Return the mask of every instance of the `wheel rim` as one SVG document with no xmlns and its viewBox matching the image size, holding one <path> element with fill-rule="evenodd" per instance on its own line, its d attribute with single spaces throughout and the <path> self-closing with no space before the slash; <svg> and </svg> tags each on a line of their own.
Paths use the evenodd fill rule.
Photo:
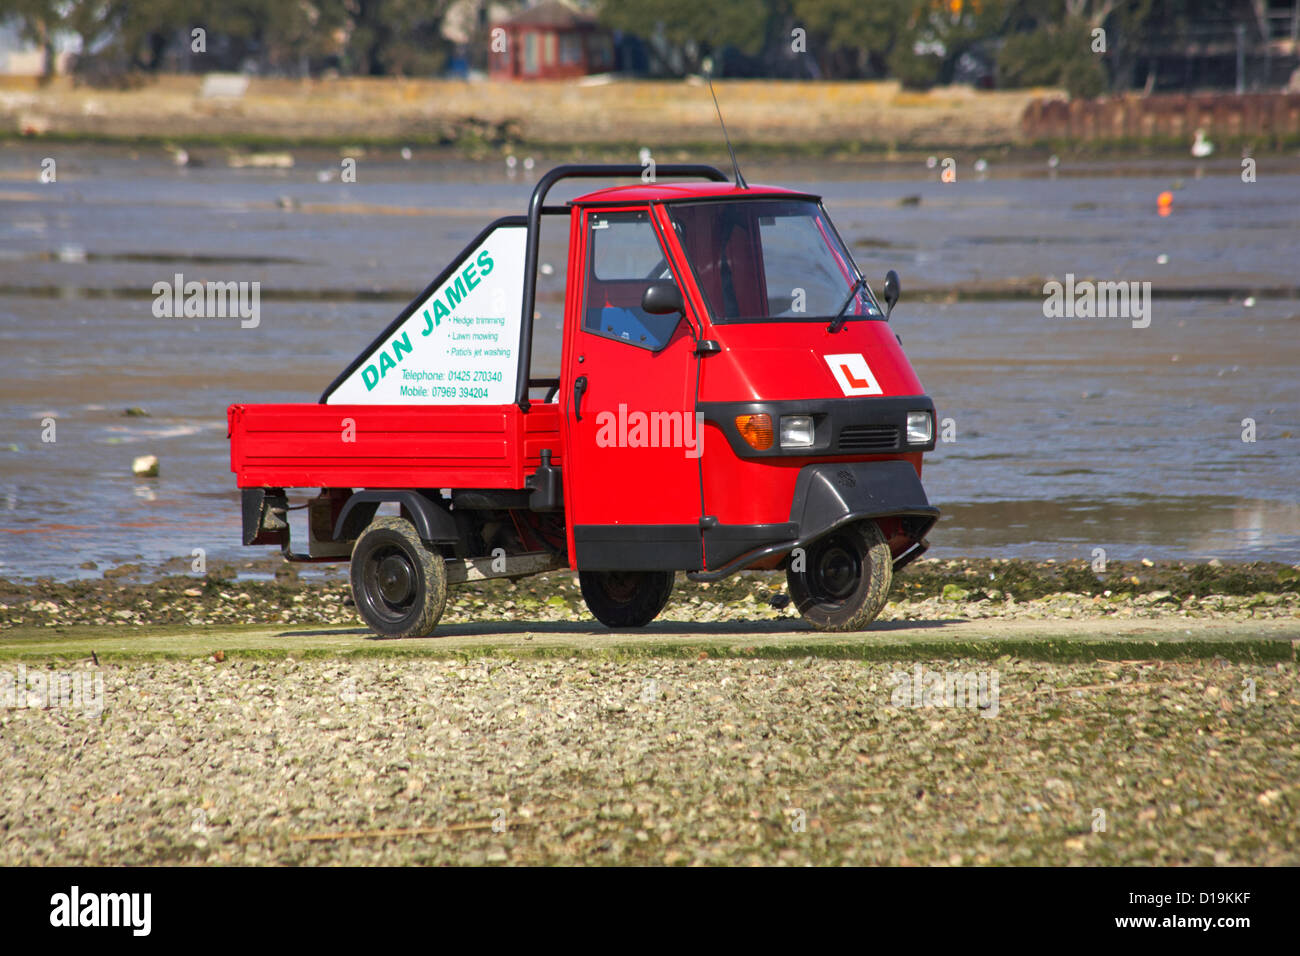
<svg viewBox="0 0 1300 956">
<path fill-rule="evenodd" d="M 393 605 L 408 604 L 413 592 L 414 578 L 414 570 L 409 562 L 401 555 L 393 554 L 384 558 L 379 564 L 377 575 L 379 590 L 385 601 Z"/>
<path fill-rule="evenodd" d="M 811 592 L 818 600 L 829 603 L 843 602 L 853 594 L 863 576 L 863 557 L 849 542 L 838 536 L 824 543 L 811 558 L 808 577 Z"/>
<path fill-rule="evenodd" d="M 602 581 L 603 589 L 608 597 L 613 601 L 625 604 L 634 600 L 638 592 L 640 584 L 640 579 L 637 574 L 613 572 L 606 575 Z"/>
<path fill-rule="evenodd" d="M 366 560 L 363 576 L 363 593 L 371 609 L 384 620 L 398 621 L 407 615 L 413 606 L 417 590 L 417 572 L 409 556 L 403 551 L 395 547 L 383 547 L 375 550 Z"/>
</svg>

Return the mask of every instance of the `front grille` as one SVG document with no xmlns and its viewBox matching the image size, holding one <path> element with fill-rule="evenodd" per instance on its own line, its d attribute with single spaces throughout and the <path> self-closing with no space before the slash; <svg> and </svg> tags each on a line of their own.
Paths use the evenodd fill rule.
<svg viewBox="0 0 1300 956">
<path fill-rule="evenodd" d="M 848 452 L 875 451 L 885 451 L 897 449 L 899 442 L 899 429 L 897 425 L 881 424 L 868 424 L 866 425 L 850 425 L 842 428 L 839 435 L 838 450 Z"/>
</svg>

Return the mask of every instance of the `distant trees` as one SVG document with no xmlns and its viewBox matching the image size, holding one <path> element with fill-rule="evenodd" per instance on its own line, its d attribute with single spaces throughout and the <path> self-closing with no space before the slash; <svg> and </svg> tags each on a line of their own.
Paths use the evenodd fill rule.
<svg viewBox="0 0 1300 956">
<path fill-rule="evenodd" d="M 896 78 L 915 89 L 958 80 L 1010 86 L 1053 85 L 1082 96 L 1128 87 L 1133 81 L 1141 38 L 1154 34 L 1177 37 L 1211 22 L 1230 33 L 1233 21 L 1254 23 L 1251 0 L 590 0 L 582 5 L 596 12 L 605 27 L 641 38 L 656 75 L 679 76 L 700 72 L 709 59 L 734 75 L 817 76 L 839 78 Z M 257 69 L 293 76 L 333 69 L 351 75 L 435 75 L 443 70 L 453 49 L 441 27 L 452 9 L 457 23 L 473 22 L 473 36 L 483 38 L 488 0 L 3 0 L 0 15 L 16 22 L 24 36 L 52 54 L 57 35 L 75 35 L 81 44 L 76 71 L 88 77 L 112 78 L 165 70 Z M 194 30 L 204 30 L 203 51 L 195 51 Z M 526 0 L 498 0 L 508 8 L 525 6 Z"/>
<path fill-rule="evenodd" d="M 635 34 L 646 40 L 654 71 L 670 75 L 686 75 L 701 72 L 705 58 L 728 47 L 753 55 L 761 54 L 768 43 L 773 21 L 781 16 L 783 4 L 768 0 L 610 0 L 600 6 L 600 21 L 609 28 Z"/>
<path fill-rule="evenodd" d="M 770 57 L 786 52 L 776 47 L 791 45 L 793 30 L 805 31 L 804 52 L 817 62 L 816 75 L 847 78 L 892 77 L 918 89 L 953 79 L 963 55 L 979 52 L 1003 85 L 1062 84 L 1082 91 L 1095 91 L 1106 80 L 1102 60 L 1090 49 L 1088 31 L 1094 23 L 1111 18 L 1119 7 L 1150 7 L 1150 0 L 940 0 L 732 0 L 706 5 L 686 0 L 606 0 L 601 17 L 608 25 L 657 40 L 659 50 L 688 70 L 722 46 L 737 46 L 749 53 L 762 40 Z M 1010 49 L 1005 60 L 998 54 L 1005 40 Z"/>
<path fill-rule="evenodd" d="M 907 41 L 919 18 L 918 4 L 912 0 L 877 0 L 867 3 L 856 0 L 791 0 L 792 21 L 808 31 L 808 54 L 817 58 L 821 72 L 828 76 L 851 77 L 883 76 L 891 73 L 888 59 L 898 51 L 910 47 Z"/>
<path fill-rule="evenodd" d="M 16 20 L 21 38 L 37 45 L 42 51 L 44 55 L 46 78 L 54 72 L 56 62 L 54 42 L 60 19 L 56 0 L 12 0 L 9 15 Z"/>
<path fill-rule="evenodd" d="M 430 75 L 442 71 L 450 47 L 439 31 L 450 0 L 153 0 L 8 0 L 0 14 L 14 17 L 23 36 L 51 51 L 55 33 L 75 36 L 81 42 L 76 71 L 93 78 L 110 79 L 134 72 L 153 72 L 165 69 L 241 69 L 246 66 L 275 73 L 300 74 L 331 68 L 356 75 Z M 53 69 L 54 56 L 46 55 L 47 73 Z"/>
<path fill-rule="evenodd" d="M 327 11 L 337 24 L 339 67 L 345 72 L 360 75 L 434 75 L 441 72 L 447 61 L 450 45 L 442 36 L 440 29 L 451 0 L 318 0 L 317 6 Z"/>
</svg>

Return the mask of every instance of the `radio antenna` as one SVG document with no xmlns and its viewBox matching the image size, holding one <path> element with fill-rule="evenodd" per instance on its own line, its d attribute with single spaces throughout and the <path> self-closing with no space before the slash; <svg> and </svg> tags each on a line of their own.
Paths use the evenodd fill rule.
<svg viewBox="0 0 1300 956">
<path fill-rule="evenodd" d="M 716 95 L 712 84 L 711 71 L 706 76 L 711 94 L 733 165 L 735 184 L 739 189 L 748 189 L 748 185 L 742 174 L 723 119 Z"/>
</svg>

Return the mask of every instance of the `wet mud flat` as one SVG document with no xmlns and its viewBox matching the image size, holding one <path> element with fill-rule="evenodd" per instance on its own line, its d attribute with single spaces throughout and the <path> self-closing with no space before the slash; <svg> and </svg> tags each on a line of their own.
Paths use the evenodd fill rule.
<svg viewBox="0 0 1300 956">
<path fill-rule="evenodd" d="M 921 155 L 880 166 L 774 157 L 741 158 L 750 180 L 803 188 L 822 197 L 863 272 L 876 286 L 888 268 L 901 272 L 904 292 L 891 321 L 938 412 L 939 443 L 924 465 L 927 495 L 945 514 L 931 538 L 936 557 L 1077 558 L 1103 548 L 1111 559 L 1300 561 L 1300 507 L 1293 477 L 1300 423 L 1294 379 L 1300 300 L 1295 274 L 1297 159 L 1262 156 L 1258 182 L 1242 182 L 1239 156 L 1223 145 L 1208 162 L 1143 156 L 1063 159 L 1058 169 L 1020 148 L 959 156 L 960 178 L 947 185 Z M 478 162 L 376 150 L 360 157 L 363 174 L 354 184 L 339 181 L 340 150 L 296 151 L 290 168 L 229 167 L 215 148 L 203 166 L 178 166 L 162 148 L 59 146 L 57 182 L 38 182 L 45 147 L 23 142 L 0 148 L 0 342 L 0 578 L 93 577 L 125 561 L 160 568 L 201 548 L 209 562 L 240 559 L 239 500 L 230 471 L 225 412 L 231 403 L 311 401 L 489 219 L 524 210 L 537 174 L 510 176 L 503 155 Z M 262 315 L 255 329 L 236 319 L 181 320 L 153 314 L 154 283 L 188 280 L 260 282 Z M 1067 278 L 1152 284 L 1143 316 L 1049 318 L 1044 314 L 1044 285 Z M 534 342 L 537 375 L 558 373 L 568 232 L 543 235 L 543 261 L 554 269 L 539 285 L 540 321 Z M 158 478 L 135 479 L 131 461 L 142 454 L 160 458 Z M 1169 216 L 1157 215 L 1156 196 L 1174 195 Z M 57 423 L 57 442 L 44 442 L 47 418 Z"/>
</svg>

